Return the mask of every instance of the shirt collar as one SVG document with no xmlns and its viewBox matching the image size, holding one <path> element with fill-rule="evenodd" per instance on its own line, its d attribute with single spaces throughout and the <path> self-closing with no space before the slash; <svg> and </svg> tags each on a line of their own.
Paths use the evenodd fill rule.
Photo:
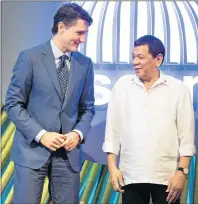
<svg viewBox="0 0 198 204">
<path fill-rule="evenodd" d="M 70 60 L 71 56 L 71 52 L 69 52 L 63 53 L 55 44 L 52 38 L 50 41 L 50 42 L 52 49 L 52 51 L 54 55 L 55 60 L 58 59 L 60 59 L 58 58 L 65 54 L 67 55 Z"/>
<path fill-rule="evenodd" d="M 158 79 L 153 85 L 154 86 L 158 84 L 164 83 L 162 84 L 168 85 L 168 82 L 165 74 L 161 71 L 160 72 L 160 77 Z M 131 80 L 131 83 L 133 83 L 137 84 L 142 85 L 142 81 L 135 75 L 134 75 Z"/>
<path fill-rule="evenodd" d="M 166 85 L 168 85 L 168 81 L 166 76 L 161 70 L 160 72 L 160 76 L 158 80 L 157 79 L 156 84 L 158 84 L 162 83 Z"/>
</svg>

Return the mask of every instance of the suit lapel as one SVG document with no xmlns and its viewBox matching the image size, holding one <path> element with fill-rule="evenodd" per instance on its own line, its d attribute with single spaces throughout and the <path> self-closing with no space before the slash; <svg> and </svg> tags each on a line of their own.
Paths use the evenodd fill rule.
<svg viewBox="0 0 198 204">
<path fill-rule="evenodd" d="M 42 55 L 43 53 L 43 57 L 42 60 L 46 70 L 47 70 L 48 74 L 52 81 L 59 96 L 61 101 L 62 101 L 61 92 L 61 90 L 58 77 L 57 74 L 57 70 L 54 59 L 54 54 L 53 56 L 52 49 L 50 43 L 50 41 L 49 41 L 46 43 L 45 50 L 43 50 Z"/>
<path fill-rule="evenodd" d="M 81 66 L 78 61 L 77 58 L 77 54 L 76 52 L 72 52 L 71 59 L 70 70 L 70 74 L 69 81 L 65 97 L 64 104 L 66 104 L 72 93 L 75 87 L 77 81 L 79 77 L 80 71 L 80 66 Z"/>
</svg>

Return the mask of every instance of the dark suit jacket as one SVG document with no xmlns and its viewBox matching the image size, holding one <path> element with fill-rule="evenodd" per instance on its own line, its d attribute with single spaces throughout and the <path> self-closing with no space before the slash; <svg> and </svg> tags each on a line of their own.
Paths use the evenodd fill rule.
<svg viewBox="0 0 198 204">
<path fill-rule="evenodd" d="M 83 134 L 85 140 L 91 125 L 90 124 L 94 115 L 94 90 L 93 83 L 94 77 L 91 59 L 78 52 L 72 53 L 71 58 L 70 78 L 64 102 L 61 97 L 61 91 L 58 79 L 57 72 L 51 47 L 49 42 L 31 49 L 21 52 L 13 69 L 13 76 L 7 92 L 5 108 L 9 118 L 13 121 L 16 126 L 16 129 L 11 158 L 14 162 L 20 165 L 32 168 L 37 169 L 44 165 L 50 156 L 51 151 L 35 141 L 35 136 L 43 129 L 52 132 L 59 132 L 62 127 L 62 133 L 67 133 L 74 129 L 80 130 Z M 80 171 L 81 167 L 81 160 L 80 156 L 81 148 L 78 144 L 75 149 L 67 153 L 70 162 L 72 167 L 75 171 Z"/>
</svg>

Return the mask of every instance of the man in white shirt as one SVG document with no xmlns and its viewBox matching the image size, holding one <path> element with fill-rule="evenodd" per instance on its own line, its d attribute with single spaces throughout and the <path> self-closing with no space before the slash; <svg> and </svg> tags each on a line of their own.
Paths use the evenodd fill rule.
<svg viewBox="0 0 198 204">
<path fill-rule="evenodd" d="M 80 172 L 82 163 L 81 158 L 81 143 L 84 143 L 91 126 L 91 122 L 94 115 L 94 79 L 93 68 L 91 59 L 78 52 L 78 48 L 80 44 L 85 42 L 87 32 L 89 27 L 92 23 L 92 19 L 88 13 L 82 7 L 75 3 L 66 3 L 55 13 L 52 31 L 53 36 L 51 40 L 39 46 L 21 52 L 15 65 L 13 71 L 13 75 L 7 93 L 5 108 L 10 119 L 16 125 L 16 129 L 11 158 L 15 162 L 14 179 L 14 188 L 13 203 L 19 204 L 26 203 L 40 203 L 45 175 L 49 177 L 49 186 L 52 203 L 60 203 L 62 204 L 79 202 Z"/>
<path fill-rule="evenodd" d="M 114 86 L 108 107 L 105 140 L 103 146 L 103 151 L 108 153 L 108 165 L 112 183 L 114 190 L 123 193 L 123 203 L 148 204 L 151 196 L 153 203 L 157 204 L 172 203 L 180 203 L 180 197 L 184 187 L 185 177 L 188 172 L 190 157 L 195 154 L 194 137 L 194 113 L 190 94 L 188 89 L 183 82 L 160 72 L 159 67 L 163 62 L 165 54 L 165 49 L 163 43 L 157 38 L 149 34 L 138 39 L 134 42 L 133 59 L 134 70 L 136 75 L 132 76 L 125 76 L 119 79 Z M 120 171 L 116 165 L 116 158 L 120 151 Z"/>
</svg>

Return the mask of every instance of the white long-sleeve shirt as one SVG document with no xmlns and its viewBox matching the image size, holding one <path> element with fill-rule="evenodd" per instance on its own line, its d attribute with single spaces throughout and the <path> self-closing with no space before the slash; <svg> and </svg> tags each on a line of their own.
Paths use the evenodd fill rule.
<svg viewBox="0 0 198 204">
<path fill-rule="evenodd" d="M 160 77 L 148 92 L 146 90 L 142 82 L 135 76 L 125 76 L 119 79 L 113 88 L 111 98 L 108 107 L 105 140 L 103 146 L 103 151 L 113 153 L 117 155 L 120 150 L 120 169 L 123 174 L 125 185 L 133 183 L 151 183 L 168 185 L 168 180 L 175 172 L 178 166 L 178 160 L 180 156 L 191 156 L 195 154 L 194 135 L 194 113 L 190 94 L 188 89 L 183 82 L 170 76 L 161 74 Z"/>
</svg>

